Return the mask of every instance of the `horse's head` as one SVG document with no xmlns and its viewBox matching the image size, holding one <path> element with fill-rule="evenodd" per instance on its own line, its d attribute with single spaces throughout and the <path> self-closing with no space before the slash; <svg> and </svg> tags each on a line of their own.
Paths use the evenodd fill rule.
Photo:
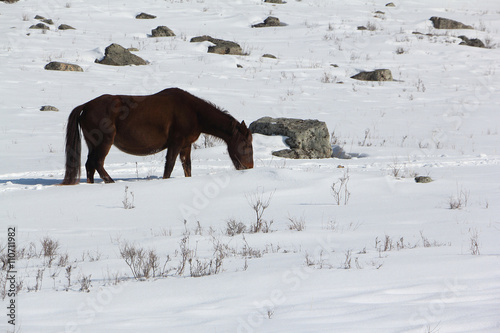
<svg viewBox="0 0 500 333">
<path fill-rule="evenodd" d="M 237 170 L 252 169 L 254 164 L 253 158 L 252 133 L 247 127 L 243 120 L 241 123 L 236 122 L 233 131 L 232 139 L 228 144 L 228 151 L 231 159 L 234 165 Z"/>
</svg>

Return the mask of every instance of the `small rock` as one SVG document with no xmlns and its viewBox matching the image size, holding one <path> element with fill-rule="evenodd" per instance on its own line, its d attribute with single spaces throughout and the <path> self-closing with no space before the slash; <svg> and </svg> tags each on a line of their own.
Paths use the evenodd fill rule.
<svg viewBox="0 0 500 333">
<path fill-rule="evenodd" d="M 73 64 L 58 62 L 53 61 L 47 64 L 47 65 L 43 68 L 47 70 L 66 71 L 72 71 L 83 72 L 83 70 L 80 66 Z"/>
<path fill-rule="evenodd" d="M 368 81 L 393 81 L 392 72 L 388 69 L 378 69 L 371 72 L 362 72 L 355 75 L 351 77 L 351 78 L 359 80 Z"/>
<path fill-rule="evenodd" d="M 41 20 L 45 20 L 46 18 L 42 16 L 38 15 L 37 14 L 34 18 L 34 19 Z"/>
<path fill-rule="evenodd" d="M 100 60 L 96 59 L 96 63 L 107 65 L 117 66 L 138 65 L 146 65 L 147 63 L 145 60 L 131 53 L 120 45 L 114 43 L 110 45 L 105 49 L 105 54 L 104 58 Z"/>
<path fill-rule="evenodd" d="M 435 17 L 435 16 L 430 18 L 433 24 L 434 28 L 439 29 L 474 29 L 472 26 L 466 25 L 460 22 L 445 18 L 439 17 Z"/>
<path fill-rule="evenodd" d="M 277 57 L 271 54 L 265 54 L 261 56 L 265 58 L 277 59 Z"/>
<path fill-rule="evenodd" d="M 415 182 L 420 183 L 429 183 L 433 181 L 431 177 L 427 176 L 419 176 L 415 177 Z"/>
<path fill-rule="evenodd" d="M 233 55 L 245 55 L 240 45 L 234 42 L 213 38 L 211 36 L 203 35 L 205 36 L 194 37 L 189 41 L 192 43 L 203 42 L 208 41 L 216 45 L 214 46 L 208 46 L 208 53 L 212 53 L 226 55 L 228 54 Z"/>
<path fill-rule="evenodd" d="M 392 2 L 388 3 L 384 6 L 389 7 L 396 7 L 394 3 Z"/>
<path fill-rule="evenodd" d="M 2 2 L 9 4 L 15 3 L 16 2 L 20 0 L 0 0 Z"/>
<path fill-rule="evenodd" d="M 53 106 L 47 105 L 40 107 L 40 111 L 49 111 L 58 112 L 59 110 L 59 109 Z"/>
<path fill-rule="evenodd" d="M 287 3 L 282 0 L 264 0 L 265 3 L 281 4 L 284 4 Z"/>
<path fill-rule="evenodd" d="M 153 15 L 142 12 L 143 13 L 138 14 L 136 17 L 136 19 L 155 19 L 156 17 L 157 16 Z"/>
<path fill-rule="evenodd" d="M 42 22 L 50 25 L 54 25 L 54 23 L 52 19 L 44 19 L 40 21 L 42 21 Z"/>
<path fill-rule="evenodd" d="M 485 48 L 485 44 L 479 39 L 470 39 L 463 35 L 461 36 L 457 36 L 464 41 L 459 44 L 460 45 L 464 45 L 468 46 L 475 47 Z"/>
<path fill-rule="evenodd" d="M 154 37 L 171 37 L 175 36 L 175 34 L 172 30 L 165 26 L 158 26 L 157 28 L 152 30 L 152 32 L 151 36 Z"/>
<path fill-rule="evenodd" d="M 58 28 L 58 30 L 75 30 L 75 28 L 71 26 L 65 24 L 61 24 Z"/>
<path fill-rule="evenodd" d="M 358 25 L 357 30 L 369 30 L 364 26 L 359 26 Z"/>
<path fill-rule="evenodd" d="M 269 17 L 265 19 L 263 23 L 252 25 L 252 28 L 273 27 L 280 26 L 284 25 L 280 22 L 279 18 L 270 16 Z"/>
<path fill-rule="evenodd" d="M 38 24 L 30 26 L 29 30 L 30 29 L 34 29 L 45 30 L 50 30 L 50 28 L 44 24 L 42 23 L 38 23 Z"/>
</svg>

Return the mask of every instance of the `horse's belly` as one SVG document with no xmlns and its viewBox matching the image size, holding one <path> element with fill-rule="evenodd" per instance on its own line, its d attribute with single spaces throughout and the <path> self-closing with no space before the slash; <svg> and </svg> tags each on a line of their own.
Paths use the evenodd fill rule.
<svg viewBox="0 0 500 333">
<path fill-rule="evenodd" d="M 166 147 L 166 138 L 151 136 L 153 135 L 143 135 L 124 136 L 117 134 L 114 141 L 114 145 L 119 149 L 124 152 L 129 154 L 141 156 L 154 154 L 165 149 Z"/>
</svg>

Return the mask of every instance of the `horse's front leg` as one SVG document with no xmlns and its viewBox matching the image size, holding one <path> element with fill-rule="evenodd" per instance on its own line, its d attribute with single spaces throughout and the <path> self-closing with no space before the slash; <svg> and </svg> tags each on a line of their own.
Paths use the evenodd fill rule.
<svg viewBox="0 0 500 333">
<path fill-rule="evenodd" d="M 191 177 L 191 160 L 190 156 L 191 150 L 191 144 L 189 144 L 189 145 L 181 149 L 180 153 L 180 157 L 182 164 L 185 176 L 186 177 Z"/>
<path fill-rule="evenodd" d="M 180 146 L 174 145 L 176 146 L 169 147 L 167 151 L 166 157 L 166 161 L 164 171 L 163 178 L 165 179 L 170 178 L 172 172 L 178 155 L 179 155 L 181 149 Z"/>
</svg>

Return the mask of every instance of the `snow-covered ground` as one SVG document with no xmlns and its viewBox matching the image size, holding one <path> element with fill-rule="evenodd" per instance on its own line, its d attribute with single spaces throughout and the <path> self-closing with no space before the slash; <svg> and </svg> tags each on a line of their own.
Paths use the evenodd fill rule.
<svg viewBox="0 0 500 333">
<path fill-rule="evenodd" d="M 14 329 L 6 315 L 12 298 L 16 301 L 16 332 L 490 332 L 500 332 L 500 94 L 500 7 L 497 1 L 397 1 L 394 7 L 385 7 L 386 1 L 291 0 L 278 6 L 257 0 L 38 1 L 22 0 L 14 4 L 0 3 L 0 250 L 7 256 L 8 227 L 16 227 L 18 297 L 1 294 L 1 331 Z M 327 123 L 335 144 L 351 155 L 352 159 L 286 160 L 271 156 L 271 151 L 285 148 L 282 138 L 254 135 L 255 169 L 235 171 L 223 144 L 193 150 L 193 177 L 185 179 L 179 161 L 170 180 L 161 180 L 165 152 L 149 157 L 129 156 L 112 147 L 104 166 L 117 183 L 58 186 L 64 175 L 64 135 L 67 118 L 72 108 L 102 94 L 151 94 L 168 87 L 179 87 L 217 104 L 248 124 L 263 116 L 318 119 Z M 150 62 L 147 66 L 112 67 L 93 63 L 111 42 L 140 50 L 134 53 Z M 157 255 L 154 277 L 136 279 L 121 254 L 127 247 Z M 208 43 L 190 43 L 190 38 L 202 35 L 234 41 L 240 44 L 248 56 L 207 54 Z M 349 78 L 360 71 L 388 67 L 392 72 L 395 82 L 362 82 Z M 474 26 L 474 30 L 435 30 L 428 18 L 439 15 Z M 262 218 L 270 233 L 247 231 L 257 221 L 252 204 L 269 202 Z M 43 68 L 50 60 L 79 64 L 85 72 L 48 71 Z M 459 47 L 459 35 L 484 40 L 491 48 Z M 178 36 L 167 38 L 149 38 L 152 28 L 166 24 Z M 55 21 L 49 31 L 30 30 L 37 14 Z M 272 14 L 287 25 L 273 28 L 250 28 Z M 245 224 L 247 233 L 227 235 L 228 223 Z M 346 179 L 338 205 L 331 187 L 342 179 Z M 433 183 L 416 184 L 415 175 L 431 176 Z M 134 19 L 140 11 L 158 16 L 153 20 Z M 60 112 L 40 112 L 42 105 L 54 105 Z M 62 23 L 72 25 L 76 30 L 56 30 Z M 3 267 L 0 291 L 7 286 Z M 361 24 L 373 30 L 356 30 Z M 278 59 L 262 58 L 268 52 Z"/>
</svg>

